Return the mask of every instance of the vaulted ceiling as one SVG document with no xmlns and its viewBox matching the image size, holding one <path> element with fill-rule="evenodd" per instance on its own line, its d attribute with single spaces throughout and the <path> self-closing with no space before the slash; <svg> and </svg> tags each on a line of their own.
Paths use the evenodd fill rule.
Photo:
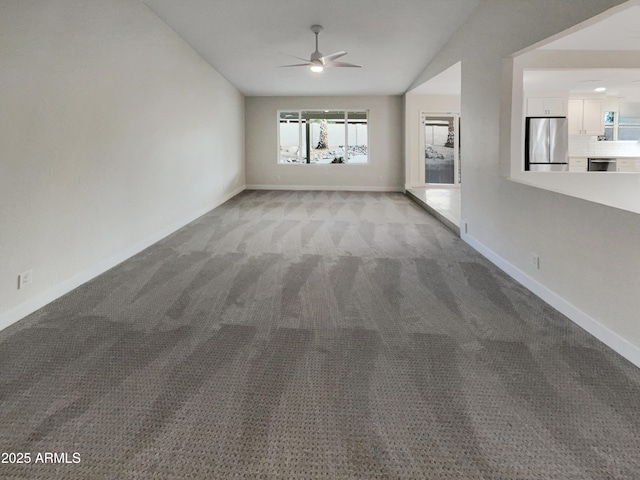
<svg viewBox="0 0 640 480">
<path fill-rule="evenodd" d="M 210 64 L 246 96 L 309 95 L 387 95 L 404 93 L 438 51 L 463 24 L 482 0 L 185 0 L 143 0 L 145 4 Z M 325 27 L 319 37 L 319 50 L 325 54 L 345 49 L 349 54 L 339 60 L 362 65 L 363 68 L 341 68 L 327 69 L 318 75 L 307 68 L 277 68 L 297 61 L 282 53 L 308 58 L 315 48 L 315 38 L 309 27 L 317 23 Z"/>
</svg>

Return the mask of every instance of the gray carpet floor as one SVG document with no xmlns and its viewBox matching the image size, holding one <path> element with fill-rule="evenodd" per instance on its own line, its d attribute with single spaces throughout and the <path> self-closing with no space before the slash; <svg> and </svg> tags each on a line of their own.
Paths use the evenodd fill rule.
<svg viewBox="0 0 640 480">
<path fill-rule="evenodd" d="M 577 479 L 640 478 L 640 371 L 502 273 L 401 194 L 334 192 L 246 191 L 167 238 L 0 333 L 0 452 L 30 452 L 31 464 L 0 463 L 0 478 L 131 479 L 239 478 L 292 479 Z M 68 453 L 68 463 L 36 462 L 38 453 Z"/>
</svg>

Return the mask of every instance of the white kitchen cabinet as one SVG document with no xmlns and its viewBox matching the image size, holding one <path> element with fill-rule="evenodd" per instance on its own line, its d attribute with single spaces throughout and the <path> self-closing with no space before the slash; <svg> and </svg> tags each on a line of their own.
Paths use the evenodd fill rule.
<svg viewBox="0 0 640 480">
<path fill-rule="evenodd" d="M 568 127 L 570 135 L 588 135 L 595 136 L 604 134 L 604 129 L 602 105 L 602 100 L 596 99 L 581 99 L 571 98 L 568 102 Z"/>
<path fill-rule="evenodd" d="M 618 158 L 616 164 L 617 172 L 640 172 L 640 159 L 634 158 Z"/>
<path fill-rule="evenodd" d="M 543 117 L 548 116 L 552 117 L 557 116 L 559 117 L 566 116 L 566 98 L 533 97 L 527 98 L 527 116 L 534 117 Z"/>
<path fill-rule="evenodd" d="M 569 157 L 569 172 L 588 172 L 588 161 L 587 157 Z"/>
</svg>

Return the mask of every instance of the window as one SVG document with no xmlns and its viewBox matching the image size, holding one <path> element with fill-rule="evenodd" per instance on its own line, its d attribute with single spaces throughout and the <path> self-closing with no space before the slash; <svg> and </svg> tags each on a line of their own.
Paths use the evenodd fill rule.
<svg viewBox="0 0 640 480">
<path fill-rule="evenodd" d="M 422 116 L 424 142 L 425 176 L 425 184 L 460 184 L 459 154 L 459 116 L 455 114 L 427 114 Z"/>
<path fill-rule="evenodd" d="M 621 102 L 619 106 L 620 110 L 618 118 L 618 140 L 640 140 L 640 102 Z"/>
<path fill-rule="evenodd" d="M 279 163 L 290 164 L 368 164 L 368 112 L 364 110 L 288 110 L 278 112 Z"/>
<path fill-rule="evenodd" d="M 609 141 L 622 140 L 636 141 L 640 139 L 640 103 L 636 102 L 619 102 L 619 112 L 609 111 L 604 112 L 604 135 L 601 139 Z"/>
</svg>

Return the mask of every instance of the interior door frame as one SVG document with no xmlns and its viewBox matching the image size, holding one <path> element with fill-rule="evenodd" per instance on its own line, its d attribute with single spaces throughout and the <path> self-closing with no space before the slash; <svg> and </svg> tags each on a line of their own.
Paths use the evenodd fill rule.
<svg viewBox="0 0 640 480">
<path fill-rule="evenodd" d="M 460 116 L 459 112 L 442 112 L 420 111 L 419 139 L 419 153 L 418 157 L 419 165 L 419 177 L 421 185 L 434 186 L 460 186 L 460 140 L 459 136 Z M 425 118 L 432 118 L 453 117 L 454 121 L 454 131 L 456 146 L 454 149 L 454 183 L 426 183 L 425 172 L 425 157 L 424 159 L 426 145 L 425 132 L 424 123 L 425 125 Z"/>
</svg>

